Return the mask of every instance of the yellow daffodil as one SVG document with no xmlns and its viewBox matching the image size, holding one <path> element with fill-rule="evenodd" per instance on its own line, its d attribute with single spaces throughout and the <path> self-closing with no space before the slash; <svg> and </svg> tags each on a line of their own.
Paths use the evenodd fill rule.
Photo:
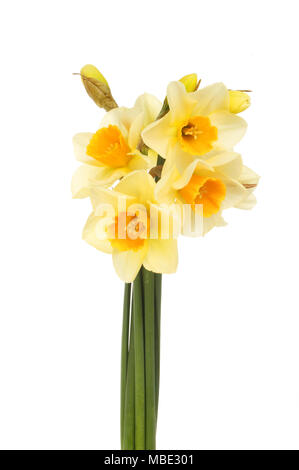
<svg viewBox="0 0 299 470">
<path fill-rule="evenodd" d="M 96 104 L 108 111 L 96 133 L 81 133 L 74 137 L 75 155 L 83 164 L 74 175 L 72 182 L 73 196 L 78 198 L 89 197 L 92 205 L 92 211 L 84 227 L 82 237 L 88 244 L 112 256 L 113 265 L 120 279 L 125 282 L 121 350 L 121 380 L 120 433 L 122 450 L 156 450 L 156 444 L 160 359 L 161 273 L 175 273 L 178 262 L 177 241 L 178 235 L 203 236 L 215 226 L 227 225 L 222 215 L 227 208 L 251 209 L 256 201 L 253 192 L 258 183 L 259 176 L 244 165 L 240 154 L 235 152 L 234 147 L 245 134 L 247 123 L 237 115 L 250 105 L 250 98 L 245 92 L 229 90 L 221 82 L 199 90 L 200 81 L 195 74 L 186 75 L 180 80 L 169 84 L 163 105 L 153 96 L 146 94 L 138 98 L 133 108 L 119 108 L 103 75 L 93 65 L 85 65 L 80 74 L 86 91 Z"/>
<path fill-rule="evenodd" d="M 248 168 L 243 166 L 241 158 L 237 153 L 233 160 L 229 152 L 227 155 L 227 162 L 224 164 L 224 153 L 221 154 L 221 165 L 209 166 L 203 165 L 201 159 L 196 159 L 186 167 L 182 174 L 174 166 L 168 171 L 163 170 L 161 179 L 157 184 L 155 194 L 160 203 L 171 204 L 176 202 L 180 204 L 189 204 L 194 211 L 197 204 L 202 205 L 203 224 L 202 233 L 204 234 L 216 226 L 221 226 L 226 224 L 222 216 L 222 211 L 227 208 L 236 207 L 246 209 L 250 209 L 255 204 L 255 199 L 252 193 L 258 182 L 258 176 Z"/>
<path fill-rule="evenodd" d="M 179 167 L 187 167 L 193 159 L 199 157 L 204 161 L 212 151 L 214 153 L 229 151 L 243 136 L 246 130 L 247 124 L 242 118 L 230 112 L 229 107 L 229 92 L 223 83 L 217 83 L 190 93 L 187 92 L 183 84 L 179 82 L 171 82 L 168 87 L 167 92 L 169 111 L 164 117 L 149 125 L 145 128 L 142 134 L 143 139 L 147 146 L 154 150 L 164 158 Z"/>
<path fill-rule="evenodd" d="M 170 209 L 158 205 L 154 195 L 156 184 L 151 176 L 144 170 L 137 170 L 126 176 L 113 189 L 97 188 L 90 194 L 94 210 L 87 222 L 83 231 L 83 239 L 93 246 L 102 251 L 112 254 L 113 263 L 117 273 L 124 282 L 132 282 L 135 278 L 142 265 L 148 270 L 158 273 L 171 273 L 176 271 L 177 265 L 177 240 L 171 235 L 164 239 L 160 229 L 160 222 L 157 226 L 158 230 L 155 237 L 152 236 L 151 218 L 154 213 L 159 219 L 163 216 L 173 220 L 174 215 Z M 145 212 L 141 213 L 144 208 Z"/>
<path fill-rule="evenodd" d="M 77 159 L 85 164 L 78 168 L 73 177 L 72 182 L 72 191 L 73 197 L 80 198 L 87 197 L 90 193 L 91 188 L 98 185 L 109 186 L 119 179 L 133 171 L 139 169 L 145 169 L 150 168 L 155 165 L 156 154 L 150 150 L 147 156 L 140 152 L 141 137 L 141 133 L 145 126 L 155 120 L 161 108 L 161 102 L 153 96 L 148 94 L 144 94 L 138 98 L 133 108 L 120 107 L 107 112 L 102 121 L 100 129 L 94 133 L 82 133 L 75 135 L 73 141 L 75 154 Z"/>
</svg>

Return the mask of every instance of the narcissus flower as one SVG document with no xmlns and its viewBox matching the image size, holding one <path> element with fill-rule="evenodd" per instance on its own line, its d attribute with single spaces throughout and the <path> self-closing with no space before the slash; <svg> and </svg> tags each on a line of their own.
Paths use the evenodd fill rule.
<svg viewBox="0 0 299 470">
<path fill-rule="evenodd" d="M 226 224 L 222 216 L 222 211 L 227 208 L 236 207 L 246 209 L 250 209 L 255 203 L 255 199 L 252 193 L 258 182 L 258 176 L 248 168 L 243 166 L 241 158 L 237 153 L 233 160 L 229 152 L 227 155 L 227 162 L 224 161 L 224 153 L 221 153 L 221 165 L 210 166 L 204 165 L 200 159 L 196 159 L 186 167 L 182 174 L 174 166 L 168 171 L 163 170 L 161 179 L 157 184 L 155 194 L 157 199 L 161 202 L 168 204 L 176 203 L 183 204 L 189 204 L 194 211 L 197 205 L 202 205 L 203 225 L 201 234 L 205 234 L 215 226 L 221 226 Z"/>
<path fill-rule="evenodd" d="M 161 107 L 160 101 L 153 96 L 148 94 L 144 94 L 138 98 L 133 108 L 128 108 L 122 107 L 113 109 L 107 113 L 102 121 L 100 129 L 94 133 L 82 133 L 75 135 L 73 140 L 75 153 L 77 159 L 85 164 L 78 168 L 73 177 L 72 184 L 72 191 L 73 197 L 80 198 L 87 197 L 90 193 L 91 188 L 98 185 L 109 186 L 122 177 L 137 169 L 145 169 L 150 168 L 155 165 L 156 155 L 153 151 L 149 151 L 147 155 L 140 152 L 141 137 L 141 133 L 145 126 L 154 121 L 158 114 Z"/>
<path fill-rule="evenodd" d="M 163 105 L 153 96 L 146 94 L 138 98 L 133 108 L 119 108 L 103 75 L 93 65 L 85 65 L 80 74 L 87 93 L 99 107 L 108 111 L 96 133 L 78 133 L 74 138 L 75 155 L 83 164 L 74 175 L 72 182 L 73 197 L 90 197 L 92 211 L 84 227 L 82 237 L 87 243 L 101 251 L 112 255 L 113 265 L 120 279 L 125 281 L 121 349 L 121 380 L 120 433 L 122 450 L 155 450 L 158 406 L 160 357 L 160 334 L 162 273 L 174 273 L 178 264 L 177 239 L 180 234 L 191 237 L 204 235 L 214 227 L 226 225 L 222 215 L 227 208 L 251 209 L 256 202 L 253 193 L 259 178 L 253 171 L 243 165 L 241 155 L 235 152 L 234 147 L 244 135 L 247 124 L 238 114 L 249 106 L 250 98 L 245 92 L 227 90 L 224 84 L 219 83 L 200 89 L 196 74 L 185 75 L 181 80 L 169 84 Z M 198 271 L 199 262 L 194 251 L 194 265 Z"/>
<path fill-rule="evenodd" d="M 247 124 L 243 119 L 229 111 L 229 92 L 223 83 L 217 83 L 196 91 L 188 93 L 181 82 L 170 82 L 166 93 L 170 110 L 164 117 L 146 127 L 142 134 L 143 139 L 147 146 L 153 149 L 165 159 L 169 159 L 177 166 L 184 166 L 197 157 L 204 159 L 211 152 L 221 152 L 229 150 L 242 138 L 246 130 Z"/>
<path fill-rule="evenodd" d="M 159 221 L 162 217 L 168 219 L 170 227 L 174 222 L 175 214 L 168 208 L 157 204 L 154 194 L 156 184 L 151 176 L 143 169 L 132 173 L 121 180 L 114 189 L 98 188 L 92 192 L 91 199 L 94 209 L 87 222 L 83 231 L 83 239 L 91 245 L 104 252 L 112 254 L 113 263 L 117 273 L 123 281 L 130 282 L 134 280 L 142 265 L 148 270 L 158 273 L 171 273 L 176 271 L 178 259 L 177 250 L 177 242 L 170 230 L 168 238 L 163 238 L 160 221 L 154 225 L 152 218 Z M 153 236 L 152 223 L 157 230 Z"/>
</svg>

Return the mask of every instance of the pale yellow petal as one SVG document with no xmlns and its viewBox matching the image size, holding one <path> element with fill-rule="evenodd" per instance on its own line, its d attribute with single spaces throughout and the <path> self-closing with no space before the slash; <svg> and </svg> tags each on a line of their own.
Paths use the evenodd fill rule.
<svg viewBox="0 0 299 470">
<path fill-rule="evenodd" d="M 182 188 L 188 184 L 200 160 L 196 158 L 185 168 L 183 172 L 177 179 L 173 184 L 173 189 L 174 187 L 177 191 L 178 190 Z"/>
<path fill-rule="evenodd" d="M 113 189 L 109 189 L 99 187 L 91 189 L 90 194 L 90 199 L 94 209 L 97 213 L 98 208 L 100 209 L 102 205 L 110 205 L 115 211 L 117 214 L 121 203 L 120 200 L 125 201 L 124 206 L 127 204 L 131 204 L 135 202 L 135 198 L 116 191 Z"/>
<path fill-rule="evenodd" d="M 98 232 L 97 225 L 103 221 L 101 217 L 96 216 L 93 212 L 89 217 L 85 225 L 83 230 L 82 237 L 87 243 L 101 251 L 112 254 L 112 248 L 110 243 L 107 239 L 103 239 L 97 236 Z"/>
<path fill-rule="evenodd" d="M 225 226 L 228 224 L 227 223 L 223 218 L 221 214 L 222 213 L 219 213 L 215 214 L 210 217 L 204 217 L 203 220 L 203 235 L 205 235 L 211 230 L 215 227 L 220 227 Z"/>
<path fill-rule="evenodd" d="M 256 199 L 254 195 L 252 194 L 255 189 L 255 188 L 259 181 L 259 175 L 257 175 L 254 171 L 249 168 L 245 166 L 243 166 L 241 175 L 239 179 L 239 182 L 244 185 L 248 185 L 250 186 L 246 189 L 246 193 L 243 200 L 238 204 L 234 206 L 240 209 L 243 209 L 248 210 L 253 208 L 254 207 L 256 203 Z"/>
<path fill-rule="evenodd" d="M 222 181 L 225 183 L 226 189 L 226 193 L 224 201 L 222 202 L 221 209 L 225 209 L 233 207 L 237 204 L 240 203 L 245 196 L 246 192 L 245 188 L 240 184 L 237 181 L 226 179 Z"/>
<path fill-rule="evenodd" d="M 154 121 L 157 117 L 161 109 L 162 105 L 162 103 L 153 95 L 146 93 L 144 93 L 144 94 L 138 97 L 135 103 L 134 108 L 135 108 L 143 113 L 144 125 L 145 126 Z"/>
<path fill-rule="evenodd" d="M 112 184 L 120 179 L 127 174 L 129 170 L 125 167 L 121 168 L 116 168 L 104 167 L 98 174 L 97 179 L 96 177 L 94 181 L 92 181 L 93 185 L 97 186 L 100 185 L 106 187 L 111 186 Z"/>
<path fill-rule="evenodd" d="M 151 165 L 152 160 L 145 155 L 141 154 L 141 153 L 136 151 L 135 154 L 130 160 L 128 164 L 128 173 L 135 170 L 139 170 L 151 168 L 155 165 Z"/>
<path fill-rule="evenodd" d="M 127 167 L 128 171 L 128 173 L 135 170 L 148 169 L 150 169 L 156 166 L 158 156 L 156 152 L 150 149 L 148 149 L 148 151 L 147 155 L 143 154 L 139 151 L 135 150 L 134 154 L 130 160 Z"/>
<path fill-rule="evenodd" d="M 144 114 L 145 113 L 141 112 L 136 117 L 132 123 L 129 130 L 128 140 L 128 144 L 131 149 L 133 149 L 137 148 L 141 140 L 141 133 L 144 127 Z"/>
<path fill-rule="evenodd" d="M 86 149 L 93 135 L 92 133 L 77 133 L 73 138 L 73 144 L 75 156 L 78 161 L 91 165 L 99 167 L 103 167 L 102 163 L 86 154 Z"/>
<path fill-rule="evenodd" d="M 168 85 L 167 92 L 167 96 L 168 104 L 170 109 L 171 123 L 180 123 L 187 120 L 191 114 L 192 110 L 196 104 L 194 97 L 192 101 L 191 97 L 194 93 L 188 93 L 186 90 L 184 85 L 179 81 L 173 81 Z"/>
<path fill-rule="evenodd" d="M 240 174 L 239 181 L 243 184 L 253 184 L 257 185 L 260 178 L 260 176 L 252 170 L 246 166 L 243 166 L 242 169 L 241 176 Z"/>
<path fill-rule="evenodd" d="M 82 165 L 74 172 L 71 183 L 72 198 L 85 198 L 89 196 L 90 192 L 90 177 L 95 175 L 93 173 L 97 174 L 98 168 L 87 165 Z"/>
<path fill-rule="evenodd" d="M 91 169 L 97 171 L 97 168 L 92 167 L 87 165 L 82 165 L 75 171 L 72 178 L 71 185 L 72 197 L 75 198 L 83 198 L 88 197 L 90 193 L 89 180 Z"/>
<path fill-rule="evenodd" d="M 228 177 L 235 179 L 238 179 L 241 174 L 243 166 L 241 155 L 237 153 L 233 152 L 219 152 L 212 156 L 207 160 L 210 165 L 217 171 L 223 174 Z"/>
<path fill-rule="evenodd" d="M 148 250 L 145 258 L 143 262 L 144 267 L 150 271 L 158 273 L 173 273 L 177 270 L 178 260 L 177 240 L 154 240 L 150 239 L 148 242 Z"/>
<path fill-rule="evenodd" d="M 162 173 L 163 175 L 169 172 L 170 171 L 176 166 L 175 163 L 174 159 L 172 158 L 170 154 L 168 154 L 164 162 L 162 169 Z"/>
<path fill-rule="evenodd" d="M 180 173 L 183 174 L 189 166 L 194 164 L 195 159 L 197 162 L 200 158 L 202 165 L 209 169 L 213 170 L 212 166 L 209 163 L 209 154 L 204 155 L 200 157 L 188 153 L 183 151 L 178 142 L 169 152 L 166 159 L 171 161 L 173 165 L 175 165 Z"/>
<path fill-rule="evenodd" d="M 103 118 L 101 123 L 101 127 L 106 127 L 110 125 L 114 125 L 119 128 L 124 138 L 128 139 L 129 130 L 132 123 L 137 114 L 136 110 L 134 110 L 124 107 L 120 107 L 111 110 L 105 114 L 104 118 Z"/>
<path fill-rule="evenodd" d="M 119 182 L 115 188 L 115 191 L 134 197 L 139 203 L 144 204 L 148 201 L 155 201 L 154 196 L 155 184 L 154 180 L 151 175 L 144 170 L 138 170 L 131 173 L 125 177 Z"/>
<path fill-rule="evenodd" d="M 217 147 L 223 148 L 230 149 L 241 140 L 245 133 L 247 128 L 247 124 L 244 119 L 234 114 L 227 112 L 220 111 L 209 115 L 210 120 L 212 125 L 216 127 L 218 131 L 218 139 L 215 143 Z"/>
<path fill-rule="evenodd" d="M 243 200 L 234 206 L 235 207 L 239 209 L 245 210 L 249 210 L 253 208 L 256 204 L 257 201 L 255 195 L 250 192 L 246 195 Z"/>
<path fill-rule="evenodd" d="M 118 275 L 122 281 L 129 283 L 133 282 L 137 275 L 141 267 L 147 251 L 147 243 L 146 241 L 143 247 L 135 251 L 131 250 L 125 251 L 114 251 L 112 255 L 114 267 Z"/>
<path fill-rule="evenodd" d="M 198 90 L 190 94 L 192 98 L 196 99 L 197 103 L 192 112 L 193 116 L 200 115 L 208 115 L 216 111 L 228 111 L 229 107 L 229 94 L 227 89 L 223 83 L 216 83 L 203 88 Z"/>
<path fill-rule="evenodd" d="M 176 180 L 180 176 L 177 170 L 174 166 L 170 171 L 166 172 L 162 172 L 162 176 L 156 185 L 155 190 L 155 197 L 158 202 L 161 203 L 171 204 L 175 201 L 177 193 L 173 186 Z"/>
<path fill-rule="evenodd" d="M 149 164 L 148 168 L 152 168 L 157 165 L 158 155 L 154 150 L 150 149 L 148 149 L 147 156 L 148 166 Z"/>
<path fill-rule="evenodd" d="M 172 139 L 171 132 L 170 121 L 171 117 L 169 112 L 164 117 L 150 124 L 143 130 L 142 134 L 142 138 L 144 142 L 147 146 L 155 151 L 164 158 L 165 158 Z"/>
<path fill-rule="evenodd" d="M 81 165 L 75 172 L 72 179 L 71 187 L 73 198 L 84 198 L 90 196 L 90 190 L 95 187 L 99 186 L 103 186 L 107 187 L 111 185 L 127 173 L 127 169 L 119 169 L 104 167 L 98 167 L 87 165 Z"/>
</svg>

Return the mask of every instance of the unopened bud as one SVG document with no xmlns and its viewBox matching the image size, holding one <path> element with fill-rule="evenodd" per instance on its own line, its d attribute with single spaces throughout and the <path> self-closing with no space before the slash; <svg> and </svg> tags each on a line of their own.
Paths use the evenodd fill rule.
<svg viewBox="0 0 299 470">
<path fill-rule="evenodd" d="M 229 111 L 232 113 L 237 114 L 247 109 L 250 105 L 250 96 L 246 93 L 241 91 L 229 90 Z"/>
<path fill-rule="evenodd" d="M 86 76 L 86 77 L 95 79 L 104 83 L 109 87 L 109 85 L 106 79 L 96 67 L 90 64 L 88 64 L 83 67 L 82 68 L 80 72 L 82 76 L 83 75 Z"/>
<path fill-rule="evenodd" d="M 88 64 L 83 67 L 80 72 L 81 78 L 87 93 L 99 107 L 103 108 L 108 111 L 118 106 L 113 97 L 110 88 L 106 79 L 97 68 L 92 65 Z"/>
<path fill-rule="evenodd" d="M 192 92 L 196 90 L 198 86 L 197 76 L 198 75 L 194 73 L 185 76 L 180 79 L 179 81 L 183 83 L 185 87 L 187 92 Z"/>
</svg>

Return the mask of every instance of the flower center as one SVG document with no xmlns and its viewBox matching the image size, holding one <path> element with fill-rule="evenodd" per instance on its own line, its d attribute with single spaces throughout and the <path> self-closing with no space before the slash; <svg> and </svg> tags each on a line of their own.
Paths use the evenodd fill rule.
<svg viewBox="0 0 299 470">
<path fill-rule="evenodd" d="M 110 124 L 108 127 L 104 127 L 98 130 L 92 137 L 87 147 L 86 154 L 99 161 L 104 165 L 110 167 L 117 168 L 126 166 L 133 155 L 129 155 L 130 149 L 118 127 Z"/>
<path fill-rule="evenodd" d="M 136 251 L 144 245 L 145 239 L 149 237 L 150 227 L 150 221 L 148 216 L 145 220 L 136 216 L 128 216 L 125 212 L 119 214 L 115 218 L 114 223 L 108 227 L 108 236 L 112 247 L 117 249 L 120 251 L 126 251 L 131 250 Z"/>
<path fill-rule="evenodd" d="M 194 155 L 203 155 L 213 149 L 212 143 L 217 140 L 218 136 L 218 132 L 216 127 L 211 125 L 211 122 L 209 118 L 204 116 L 195 116 L 197 117 L 190 118 L 188 122 L 183 124 L 183 125 L 179 130 L 179 140 L 184 151 Z"/>
<path fill-rule="evenodd" d="M 195 209 L 195 204 L 203 204 L 203 217 L 209 217 L 218 212 L 220 208 L 221 204 L 225 197 L 226 193 L 226 188 L 224 184 L 220 179 L 208 177 L 204 177 L 196 175 L 193 175 L 187 185 L 179 191 L 179 192 L 183 199 Z"/>
</svg>

